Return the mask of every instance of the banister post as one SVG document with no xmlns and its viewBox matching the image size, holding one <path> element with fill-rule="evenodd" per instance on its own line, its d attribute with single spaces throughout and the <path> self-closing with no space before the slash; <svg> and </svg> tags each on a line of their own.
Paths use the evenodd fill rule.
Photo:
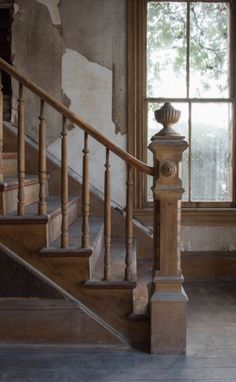
<svg viewBox="0 0 236 382">
<path fill-rule="evenodd" d="M 168 102 L 163 107 L 155 112 L 156 121 L 163 125 L 163 129 L 152 137 L 152 141 L 148 148 L 153 152 L 154 162 L 154 181 L 153 185 L 154 205 L 154 245 L 153 278 L 153 292 L 150 303 L 151 311 L 151 353 L 156 354 L 185 353 L 186 349 L 186 304 L 188 300 L 183 288 L 183 278 L 181 268 L 180 237 L 181 198 L 184 191 L 182 187 L 182 182 L 179 176 L 179 164 L 182 159 L 182 153 L 188 146 L 184 138 L 175 132 L 172 127 L 180 118 L 180 111 L 174 109 Z"/>
</svg>

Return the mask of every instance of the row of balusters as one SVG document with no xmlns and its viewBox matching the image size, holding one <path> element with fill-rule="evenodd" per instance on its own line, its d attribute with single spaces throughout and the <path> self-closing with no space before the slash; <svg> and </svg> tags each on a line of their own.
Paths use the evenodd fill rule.
<svg viewBox="0 0 236 382">
<path fill-rule="evenodd" d="M 61 248 L 66 248 L 69 246 L 68 223 L 68 153 L 67 142 L 68 136 L 66 124 L 67 120 L 65 116 L 62 116 L 61 151 L 61 211 L 62 215 L 61 238 Z M 110 150 L 106 147 L 106 154 L 104 184 L 104 280 L 107 281 L 111 280 L 111 198 L 111 179 Z M 19 216 L 25 215 L 25 194 L 24 190 L 25 178 L 25 133 L 23 85 L 19 82 L 18 115 L 18 197 L 17 212 Z M 46 135 L 45 112 L 45 103 L 42 99 L 40 103 L 39 128 L 39 190 L 38 215 L 47 215 L 47 179 L 46 156 Z M 89 178 L 89 161 L 88 134 L 84 131 L 83 166 L 82 199 L 82 225 L 81 248 L 90 248 L 89 227 L 90 199 Z M 132 279 L 132 258 L 133 236 L 133 215 L 132 188 L 133 184 L 132 177 L 132 167 L 127 164 L 127 193 L 126 198 L 127 202 L 126 211 L 126 247 L 125 270 L 124 280 L 129 281 Z M 0 86 L 0 149 L 0 154 L 2 154 L 3 148 L 3 102 L 2 87 Z"/>
</svg>

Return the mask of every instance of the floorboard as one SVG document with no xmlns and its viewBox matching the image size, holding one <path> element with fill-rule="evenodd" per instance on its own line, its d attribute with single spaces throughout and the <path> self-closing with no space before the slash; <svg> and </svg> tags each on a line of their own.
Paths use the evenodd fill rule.
<svg viewBox="0 0 236 382">
<path fill-rule="evenodd" d="M 140 352 L 101 348 L 77 347 L 58 347 L 54 346 L 48 347 L 13 345 L 0 347 L 0 382 L 81 382 L 171 382 L 178 381 L 194 382 L 198 381 L 205 382 L 236 382 L 236 281 L 227 283 L 196 283 L 186 284 L 185 288 L 190 299 L 188 310 L 188 351 L 186 356 L 154 356 Z"/>
</svg>

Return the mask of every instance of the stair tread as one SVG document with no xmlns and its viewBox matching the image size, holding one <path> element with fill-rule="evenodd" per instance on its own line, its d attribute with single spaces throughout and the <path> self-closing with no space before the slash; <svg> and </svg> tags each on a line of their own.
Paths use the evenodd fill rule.
<svg viewBox="0 0 236 382">
<path fill-rule="evenodd" d="M 14 219 L 12 218 L 24 220 L 29 218 L 41 220 L 48 220 L 55 214 L 59 213 L 61 210 L 61 202 L 59 197 L 57 196 L 50 196 L 46 198 L 47 202 L 47 214 L 45 215 L 38 215 L 38 202 L 33 203 L 26 206 L 25 207 L 25 213 L 22 217 L 17 215 L 17 211 L 12 211 L 7 214 L 3 216 L 0 216 L 0 221 L 2 220 L 3 221 L 7 219 Z M 69 197 L 69 205 L 79 199 L 79 197 Z"/>
<path fill-rule="evenodd" d="M 132 250 L 132 275 L 130 283 L 124 280 L 125 268 L 125 263 L 126 251 L 125 242 L 121 240 L 117 239 L 112 241 L 111 252 L 111 281 L 107 282 L 103 281 L 104 263 L 104 252 L 100 257 L 95 268 L 91 282 L 86 285 L 91 286 L 96 286 L 96 281 L 98 286 L 102 282 L 101 286 L 104 285 L 104 287 L 110 283 L 110 285 L 115 287 L 117 284 L 117 288 L 122 282 L 124 285 L 134 284 L 136 281 L 136 249 L 135 244 Z"/>
<path fill-rule="evenodd" d="M 14 188 L 18 186 L 18 177 L 14 175 L 8 175 L 10 176 L 5 176 L 3 181 L 4 182 L 0 183 L 0 191 L 5 191 L 9 189 Z M 36 175 L 26 175 L 25 181 L 25 185 L 38 183 L 38 176 Z"/>
<path fill-rule="evenodd" d="M 103 219 L 96 217 L 91 217 L 89 222 L 90 226 L 90 248 L 86 249 L 80 247 L 82 232 L 82 218 L 78 217 L 69 227 L 68 231 L 69 235 L 69 243 L 68 248 L 63 248 L 65 249 L 60 248 L 60 238 L 56 239 L 48 248 L 44 248 L 40 253 L 51 253 L 55 252 L 56 253 L 61 252 L 61 254 L 69 252 L 74 252 L 82 255 L 84 253 L 90 254 L 96 240 L 98 236 L 103 228 Z"/>
</svg>

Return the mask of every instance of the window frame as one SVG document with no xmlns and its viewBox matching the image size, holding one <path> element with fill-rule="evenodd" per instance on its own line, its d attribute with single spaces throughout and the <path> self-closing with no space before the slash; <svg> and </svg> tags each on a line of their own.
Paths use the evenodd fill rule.
<svg viewBox="0 0 236 382">
<path fill-rule="evenodd" d="M 146 98 L 146 35 L 147 27 L 146 23 L 147 17 L 147 3 L 150 1 L 162 2 L 167 0 L 128 0 L 128 152 L 146 163 L 147 159 L 147 148 L 148 144 L 147 137 L 147 114 L 148 102 L 151 98 Z M 188 210 L 188 216 L 190 210 L 202 210 L 215 208 L 218 209 L 231 209 L 236 207 L 236 144 L 235 140 L 236 120 L 236 50 L 235 46 L 236 42 L 236 7 L 232 0 L 201 0 L 201 2 L 226 2 L 230 4 L 230 84 L 230 97 L 224 101 L 230 100 L 232 103 L 232 168 L 232 202 L 217 201 L 213 202 L 182 202 L 182 208 Z M 143 174 L 135 172 L 134 181 L 134 205 L 135 211 L 143 210 L 147 211 L 152 207 L 153 203 L 147 201 L 147 177 Z M 168 0 L 169 1 L 192 2 L 197 2 L 200 0 Z M 181 99 L 170 98 L 169 101 L 176 101 L 180 103 Z M 168 98 L 159 99 L 153 98 L 153 100 L 158 100 L 164 102 Z"/>
</svg>

